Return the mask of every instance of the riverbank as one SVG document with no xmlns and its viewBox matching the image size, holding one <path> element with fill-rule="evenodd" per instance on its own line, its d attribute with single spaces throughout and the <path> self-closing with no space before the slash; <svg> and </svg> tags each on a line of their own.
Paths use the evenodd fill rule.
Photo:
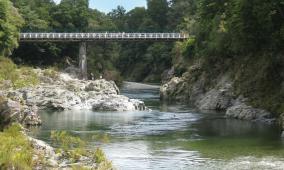
<svg viewBox="0 0 284 170">
<path fill-rule="evenodd" d="M 37 85 L 19 88 L 15 88 L 9 80 L 5 81 L 5 87 L 0 91 L 1 97 L 0 103 L 1 129 L 9 128 L 14 123 L 18 123 L 24 126 L 38 126 L 43 123 L 38 111 L 49 110 L 53 112 L 77 110 L 108 111 L 147 111 L 144 102 L 136 99 L 130 99 L 126 96 L 120 95 L 120 91 L 113 81 L 107 81 L 103 79 L 93 80 L 81 80 L 77 78 L 76 70 L 68 68 L 63 72 L 59 72 L 49 69 L 44 70 L 40 69 L 28 70 L 33 73 L 38 80 Z M 65 168 L 82 167 L 90 169 L 99 169 L 99 167 L 106 167 L 110 168 L 108 163 L 100 165 L 93 155 L 98 151 L 98 154 L 103 154 L 103 152 L 97 150 L 93 153 L 82 148 L 74 149 L 73 145 L 77 146 L 77 144 L 82 143 L 79 138 L 67 137 L 63 140 L 67 140 L 74 139 L 75 145 L 70 140 L 68 145 L 73 146 L 68 150 L 57 152 L 58 148 L 56 150 L 45 142 L 29 137 L 25 131 L 23 136 L 19 135 L 19 136 L 29 148 L 29 152 L 33 152 L 33 168 L 38 169 L 49 167 L 50 168 Z"/>
<path fill-rule="evenodd" d="M 189 67 L 187 72 L 186 72 L 180 77 L 173 77 L 161 86 L 160 91 L 160 99 L 168 101 L 176 101 L 184 103 L 189 103 L 194 106 L 201 110 L 208 111 L 221 111 L 225 112 L 225 117 L 231 119 L 236 119 L 269 123 L 282 123 L 282 119 L 276 114 L 265 109 L 260 107 L 256 107 L 251 104 L 251 100 L 247 97 L 245 97 L 241 94 L 236 93 L 235 87 L 235 83 L 232 79 L 230 74 L 218 74 L 220 76 L 208 77 L 208 73 L 205 72 L 203 66 L 199 64 L 196 64 Z"/>
<path fill-rule="evenodd" d="M 44 109 L 58 111 L 77 109 L 87 109 L 95 111 L 123 111 L 142 110 L 146 110 L 145 104 L 141 101 L 134 99 L 130 99 L 127 97 L 119 94 L 120 92 L 118 88 L 113 81 L 107 81 L 103 79 L 95 80 L 79 80 L 75 75 L 71 75 L 67 73 L 52 71 L 54 70 L 43 70 L 37 69 L 34 70 L 39 78 L 40 83 L 32 87 L 26 87 L 18 89 L 8 88 L 0 92 L 2 97 L 1 104 L 1 109 L 6 113 L 1 113 L 5 122 L 14 121 L 27 125 L 39 125 L 42 123 L 37 113 L 39 109 Z"/>
</svg>

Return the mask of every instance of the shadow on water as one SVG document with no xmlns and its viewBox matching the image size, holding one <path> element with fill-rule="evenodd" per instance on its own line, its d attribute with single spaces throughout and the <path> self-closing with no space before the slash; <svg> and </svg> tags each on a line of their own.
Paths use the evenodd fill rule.
<svg viewBox="0 0 284 170">
<path fill-rule="evenodd" d="M 245 121 L 226 119 L 224 117 L 224 113 L 208 112 L 201 112 L 187 105 L 163 103 L 159 102 L 159 87 L 154 85 L 147 85 L 127 82 L 121 90 L 121 93 L 131 98 L 137 98 L 143 100 L 152 111 L 134 112 L 100 112 L 84 111 L 80 110 L 76 111 L 67 111 L 59 113 L 52 113 L 42 112 L 43 126 L 32 131 L 32 135 L 49 142 L 49 135 L 51 130 L 66 130 L 83 138 L 91 143 L 91 145 L 97 145 L 97 141 L 94 141 L 91 136 L 97 133 L 105 133 L 109 134 L 111 138 L 111 142 L 103 145 L 104 150 L 117 168 L 122 170 L 143 169 L 217 169 L 227 169 L 231 167 L 235 169 L 247 169 L 245 167 L 249 167 L 259 169 L 277 169 L 277 167 L 284 167 L 283 159 L 284 155 L 284 145 L 279 136 L 279 130 L 277 126 L 260 123 L 253 123 Z"/>
</svg>

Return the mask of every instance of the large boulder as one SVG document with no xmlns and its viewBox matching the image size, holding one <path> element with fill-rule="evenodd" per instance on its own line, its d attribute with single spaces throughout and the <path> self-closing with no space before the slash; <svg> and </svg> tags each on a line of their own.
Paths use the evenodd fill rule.
<svg viewBox="0 0 284 170">
<path fill-rule="evenodd" d="M 13 101 L 9 99 L 5 99 L 2 97 L 1 96 L 0 106 L 0 110 L 1 124 L 4 125 L 8 124 L 14 120 L 14 121 L 18 121 L 21 122 L 21 104 L 19 102 Z"/>
<path fill-rule="evenodd" d="M 226 112 L 226 117 L 230 118 L 234 118 L 244 120 L 252 120 L 268 122 L 274 121 L 276 119 L 273 119 L 271 113 L 268 112 L 264 110 L 260 109 L 254 108 L 243 103 L 236 105 L 229 108 Z"/>
<path fill-rule="evenodd" d="M 227 87 L 225 87 L 218 89 L 213 89 L 206 93 L 201 99 L 201 100 L 196 101 L 196 103 L 195 103 L 198 107 L 199 109 L 204 110 L 225 110 L 231 106 L 234 100 L 233 101 L 233 96 L 230 83 L 229 85 L 228 83 Z"/>
<path fill-rule="evenodd" d="M 29 106 L 22 104 L 18 101 L 14 101 L 10 99 L 6 99 L 2 98 L 0 102 L 0 111 L 1 123 L 0 121 L 1 126 L 5 126 L 13 122 L 17 122 L 26 125 L 40 125 L 42 122 L 38 114 L 38 110 L 36 106 Z"/>
</svg>

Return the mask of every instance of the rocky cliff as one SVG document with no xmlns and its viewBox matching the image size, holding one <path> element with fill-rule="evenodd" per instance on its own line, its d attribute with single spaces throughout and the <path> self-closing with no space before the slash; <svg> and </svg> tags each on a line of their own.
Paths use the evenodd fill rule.
<svg viewBox="0 0 284 170">
<path fill-rule="evenodd" d="M 184 102 L 192 104 L 201 110 L 211 110 L 224 111 L 226 112 L 225 116 L 229 118 L 234 118 L 238 119 L 256 121 L 273 122 L 276 120 L 273 116 L 273 114 L 263 109 L 253 107 L 249 105 L 248 99 L 240 95 L 235 94 L 233 86 L 233 82 L 228 74 L 223 74 L 218 76 L 214 81 L 213 85 L 209 86 L 207 81 L 208 77 L 203 74 L 201 70 L 201 66 L 197 65 L 194 65 L 189 68 L 187 72 L 180 77 L 174 77 L 169 81 L 161 86 L 160 91 L 160 96 L 162 100 Z"/>
</svg>

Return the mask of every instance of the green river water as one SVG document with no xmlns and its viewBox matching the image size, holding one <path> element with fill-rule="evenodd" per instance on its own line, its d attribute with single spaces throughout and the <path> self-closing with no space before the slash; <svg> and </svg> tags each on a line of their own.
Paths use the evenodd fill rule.
<svg viewBox="0 0 284 170">
<path fill-rule="evenodd" d="M 113 161 L 113 165 L 118 169 L 125 170 L 149 170 L 202 169 L 208 170 L 219 169 L 275 169 L 284 170 L 284 140 L 280 138 L 280 129 L 275 125 L 269 125 L 261 123 L 224 119 L 224 113 L 205 112 L 201 112 L 189 106 L 180 104 L 168 104 L 159 102 L 159 87 L 133 83 L 126 83 L 121 92 L 126 96 L 143 100 L 152 111 L 120 112 L 95 112 L 84 110 L 57 112 L 42 112 L 43 125 L 38 128 L 31 129 L 31 134 L 37 138 L 50 143 L 50 130 L 65 130 L 79 136 L 90 143 L 90 147 L 97 146 L 101 146 L 104 150 L 108 158 Z M 111 142 L 102 144 L 92 137 L 97 134 L 108 134 Z"/>
</svg>

